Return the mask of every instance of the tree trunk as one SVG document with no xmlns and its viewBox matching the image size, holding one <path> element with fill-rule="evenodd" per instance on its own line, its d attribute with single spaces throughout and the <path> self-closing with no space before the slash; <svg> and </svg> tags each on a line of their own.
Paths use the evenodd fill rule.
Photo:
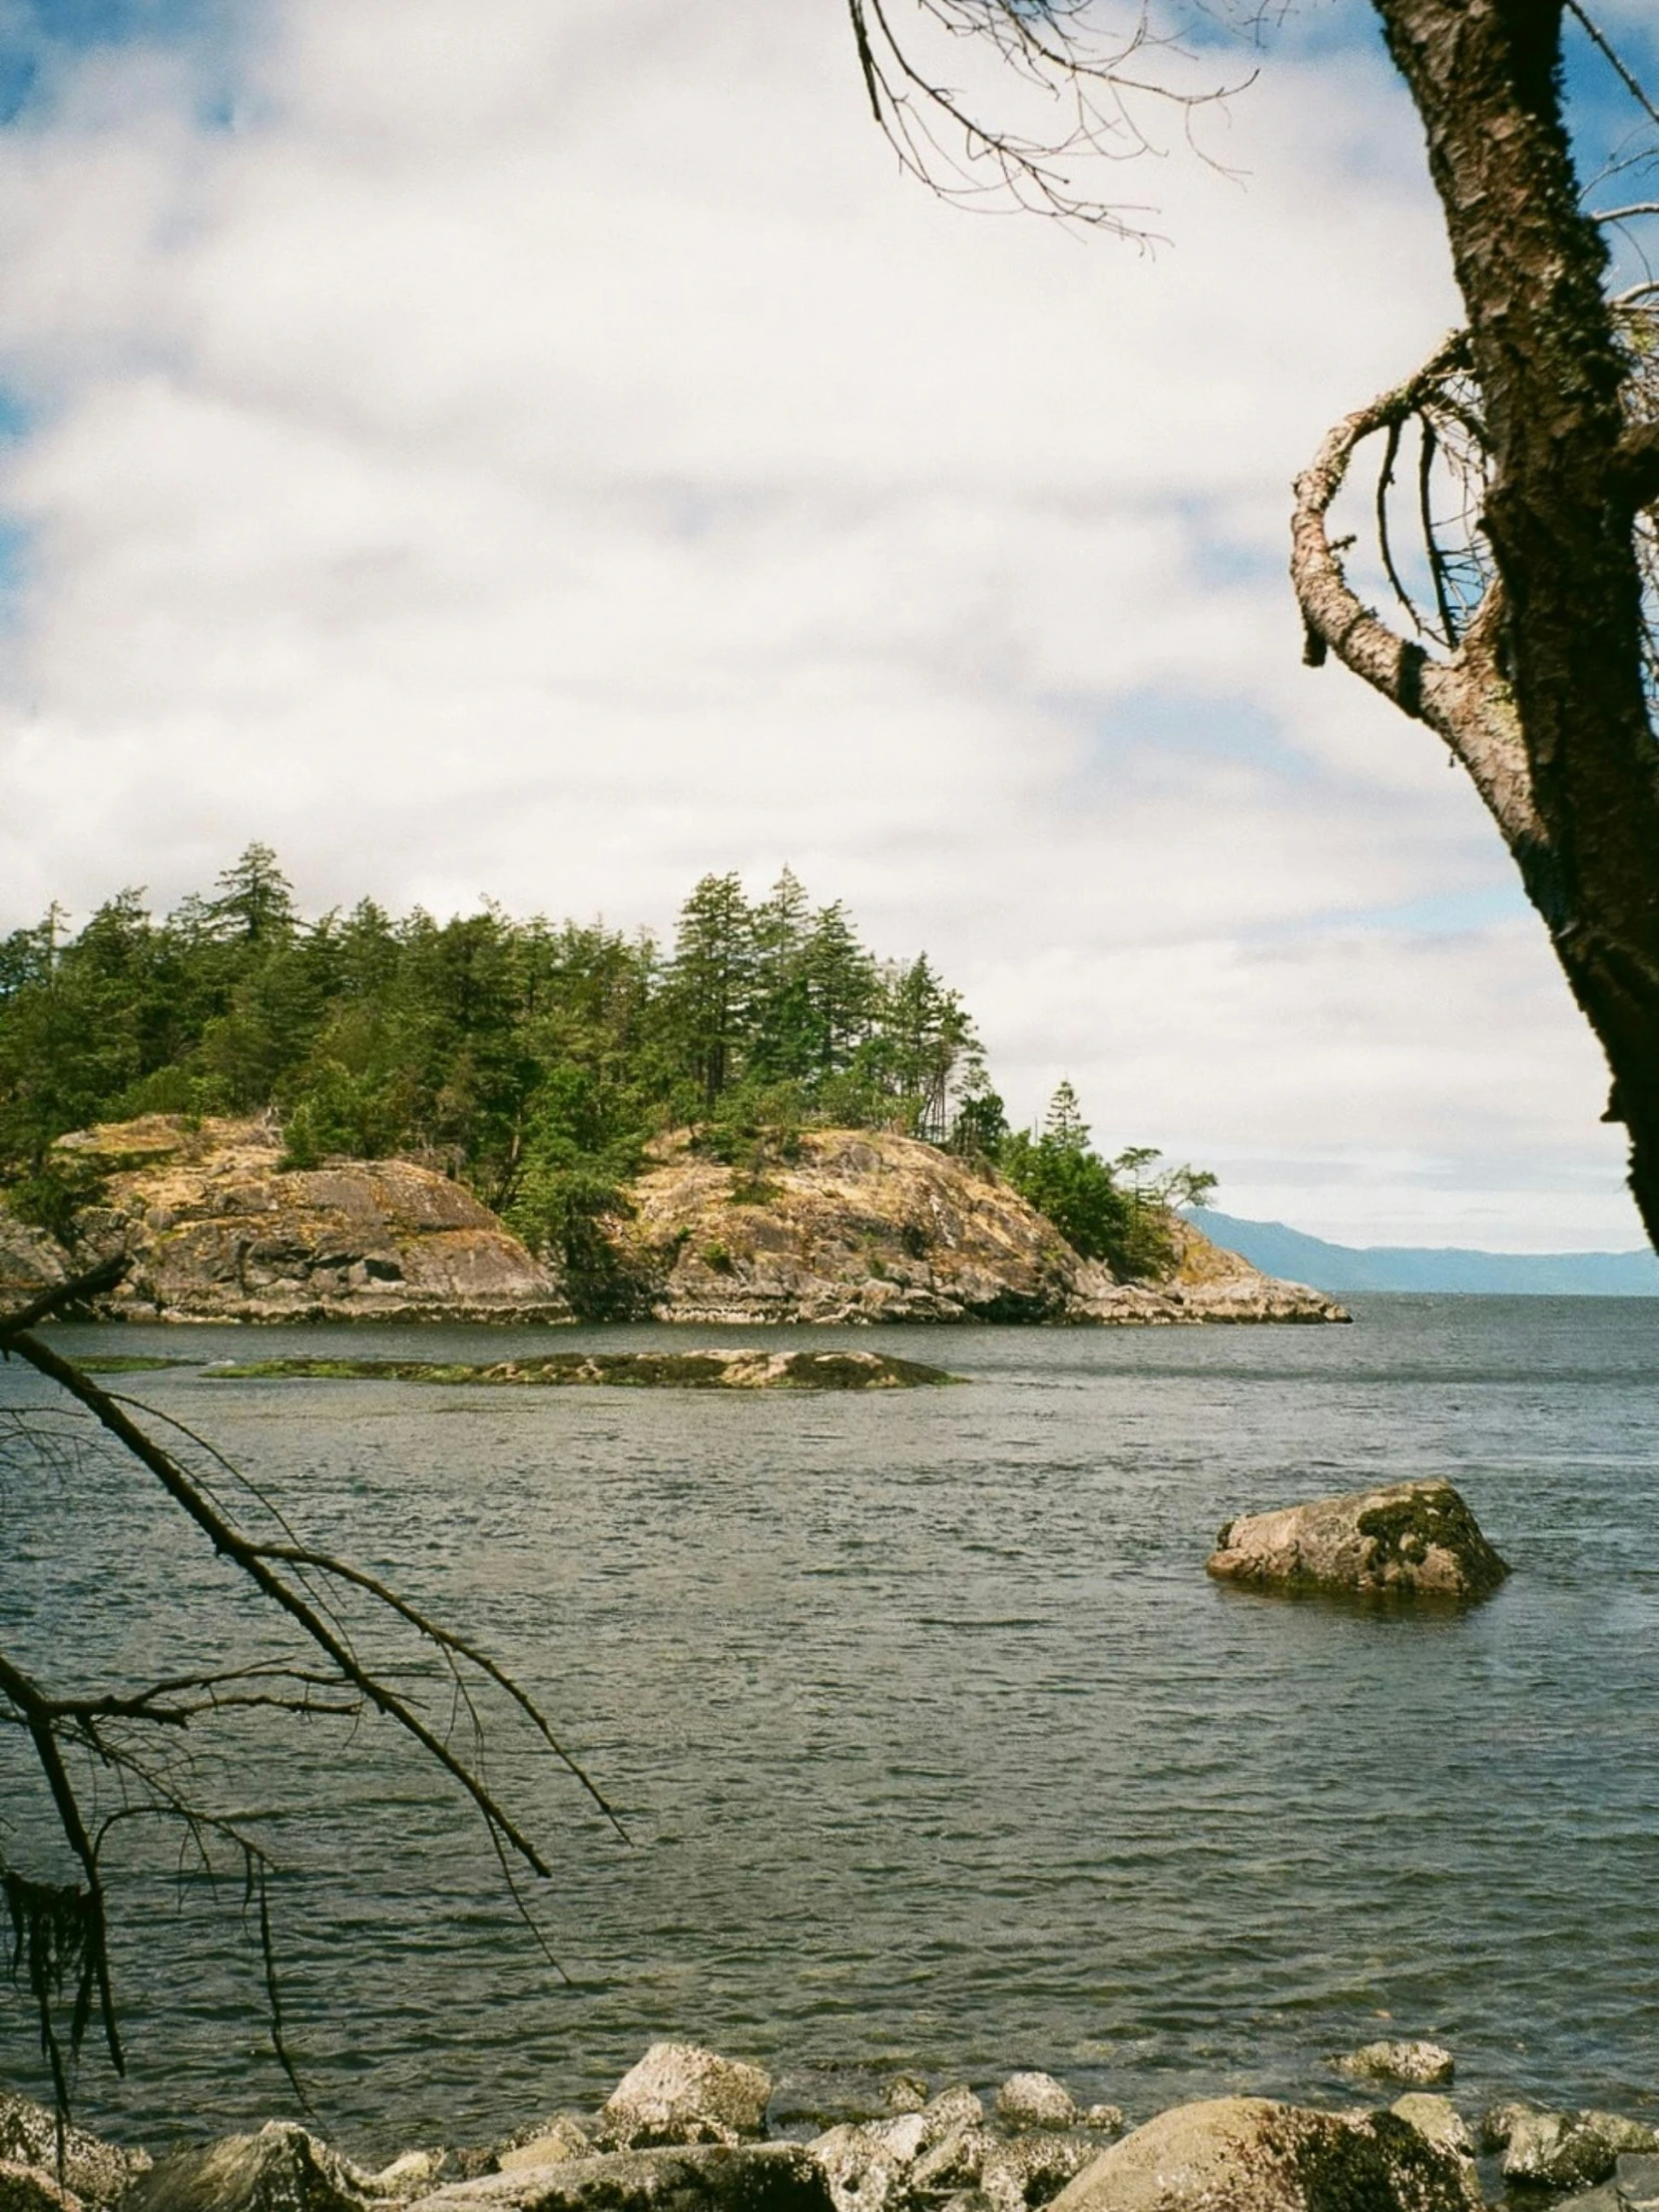
<svg viewBox="0 0 1659 2212">
<path fill-rule="evenodd" d="M 1651 1241 L 1659 1247 L 1659 755 L 1642 686 L 1642 604 L 1633 525 L 1638 503 L 1652 496 L 1653 434 L 1628 431 L 1620 399 L 1627 368 L 1604 289 L 1606 255 L 1598 227 L 1583 215 L 1559 102 L 1561 0 L 1374 0 L 1390 50 L 1418 109 L 1468 319 L 1466 346 L 1491 446 L 1484 526 L 1499 581 L 1451 663 L 1430 662 L 1359 606 L 1324 535 L 1323 516 L 1359 436 L 1409 409 L 1409 386 L 1341 425 L 1299 487 L 1295 572 L 1316 660 L 1328 646 L 1406 710 L 1436 727 L 1465 763 L 1505 835 L 1577 1000 L 1605 1050 L 1613 1078 L 1608 1114 L 1628 1127 L 1631 1187 Z"/>
</svg>

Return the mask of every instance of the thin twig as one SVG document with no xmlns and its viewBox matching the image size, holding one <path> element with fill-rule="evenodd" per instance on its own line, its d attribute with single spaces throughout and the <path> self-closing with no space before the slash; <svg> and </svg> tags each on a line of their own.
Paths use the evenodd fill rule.
<svg viewBox="0 0 1659 2212">
<path fill-rule="evenodd" d="M 1607 61 L 1631 95 L 1655 124 L 1659 126 L 1659 110 L 1637 77 L 1614 48 L 1599 27 L 1577 0 L 1565 0 L 1566 11 L 1571 14 Z"/>
</svg>

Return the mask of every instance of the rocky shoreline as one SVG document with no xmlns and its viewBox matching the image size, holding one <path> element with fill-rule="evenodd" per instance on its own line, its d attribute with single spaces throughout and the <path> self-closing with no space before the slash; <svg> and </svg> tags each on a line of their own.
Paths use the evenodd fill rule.
<svg viewBox="0 0 1659 2212">
<path fill-rule="evenodd" d="M 1097 1326 L 1347 1322 L 1349 1314 L 1323 1293 L 1270 1279 L 1172 1215 L 1169 1272 L 1159 1281 L 1119 1282 L 1103 1264 L 1085 1260 L 993 1170 L 888 1132 L 810 1130 L 762 1175 L 702 1156 L 684 1131 L 661 1140 L 608 1228 L 607 1318 L 714 1326 L 995 1322 Z M 61 1138 L 56 1153 L 90 1193 L 62 1242 L 0 1210 L 0 1306 L 23 1301 L 118 1253 L 130 1263 L 124 1281 L 97 1305 L 98 1318 L 177 1322 L 428 1321 L 569 1324 L 591 1311 L 552 1259 L 535 1257 L 472 1193 L 427 1161 L 339 1159 L 311 1169 L 284 1166 L 280 1131 L 271 1120 L 201 1120 L 158 1114 Z"/>
<path fill-rule="evenodd" d="M 414 2149 L 368 2172 L 291 2121 L 151 2156 L 68 2127 L 60 2143 L 53 2113 L 23 2097 L 0 2094 L 0 2212 L 373 2212 L 376 2207 L 422 2212 L 1458 2212 L 1498 2200 L 1592 2212 L 1652 2212 L 1659 2203 L 1659 2129 L 1614 2113 L 1499 2103 L 1472 2124 L 1443 2090 L 1455 2074 L 1451 2053 L 1428 2041 L 1374 2042 L 1327 2061 L 1332 2075 L 1393 2101 L 1328 2108 L 1235 2094 L 1176 2105 L 1129 2131 L 1116 2105 L 1080 2105 L 1065 2084 L 1046 2072 L 1012 2073 L 991 2094 L 862 2066 L 801 2068 L 776 2080 L 763 2068 L 688 2044 L 654 2044 L 595 2112 L 553 2111 L 481 2149 Z"/>
</svg>

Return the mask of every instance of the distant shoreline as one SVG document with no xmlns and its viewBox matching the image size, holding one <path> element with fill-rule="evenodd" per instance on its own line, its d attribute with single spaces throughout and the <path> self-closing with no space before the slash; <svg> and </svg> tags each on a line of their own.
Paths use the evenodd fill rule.
<svg viewBox="0 0 1659 2212">
<path fill-rule="evenodd" d="M 1185 1215 L 1204 1235 L 1269 1274 L 1302 1283 L 1333 1296 L 1398 1292 L 1473 1295 L 1659 1297 L 1659 1256 L 1646 1250 L 1617 1253 L 1501 1254 L 1472 1249 L 1393 1246 L 1348 1247 L 1301 1232 L 1282 1223 L 1249 1221 L 1210 1209 L 1192 1209 Z"/>
</svg>

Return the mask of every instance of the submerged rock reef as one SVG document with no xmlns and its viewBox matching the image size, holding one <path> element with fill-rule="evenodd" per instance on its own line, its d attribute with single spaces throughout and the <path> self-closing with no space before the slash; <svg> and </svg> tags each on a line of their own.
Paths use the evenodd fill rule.
<svg viewBox="0 0 1659 2212">
<path fill-rule="evenodd" d="M 1157 1282 L 1119 1282 L 1102 1263 L 1083 1261 L 1054 1227 L 993 1171 L 913 1139 L 882 1132 L 812 1130 L 765 1172 L 732 1168 L 695 1151 L 686 1132 L 660 1141 L 608 1232 L 629 1318 L 705 1325 L 965 1322 L 1117 1325 L 1347 1321 L 1346 1311 L 1322 1293 L 1272 1280 L 1172 1217 L 1170 1270 Z M 73 1252 L 0 1209 L 0 1300 L 16 1301 L 115 1251 L 130 1256 L 129 1276 L 99 1307 L 102 1316 L 175 1321 L 575 1321 L 571 1287 L 459 1183 L 419 1160 L 337 1161 L 309 1169 L 283 1167 L 280 1132 L 273 1122 L 153 1115 L 60 1139 L 61 1161 L 99 1187 L 75 1219 Z"/>
<path fill-rule="evenodd" d="M 963 1380 L 934 1367 L 864 1351 L 768 1352 L 705 1350 L 684 1352 L 574 1353 L 480 1365 L 399 1360 L 298 1358 L 217 1364 L 205 1370 L 210 1380 L 361 1380 L 507 1387 L 590 1386 L 748 1390 L 875 1390 L 943 1385 Z"/>
<path fill-rule="evenodd" d="M 480 2149 L 412 2149 L 377 2171 L 365 2170 L 291 2121 L 151 2157 L 68 2129 L 60 2166 L 52 2113 L 20 2097 L 0 2095 L 0 2208 L 8 2212 L 371 2212 L 378 2206 L 421 2212 L 1475 2212 L 1487 2200 L 1473 2132 L 1447 2096 L 1412 2091 L 1384 2107 L 1331 2110 L 1239 2094 L 1180 2104 L 1128 2132 L 1115 2105 L 1080 2106 L 1064 2084 L 1042 2072 L 1010 2075 L 987 2102 L 973 2089 L 865 2067 L 807 2067 L 784 2076 L 691 2044 L 655 2043 L 594 2113 L 553 2112 Z M 1654 2212 L 1659 2192 L 1659 2133 L 1622 2116 L 1507 2104 L 1486 2113 L 1478 2132 L 1494 2188 L 1520 2187 L 1538 2208 L 1567 2198 L 1582 2212 Z M 1423 2071 L 1434 2044 L 1373 2045 L 1331 2063 L 1361 2077 Z"/>
</svg>

